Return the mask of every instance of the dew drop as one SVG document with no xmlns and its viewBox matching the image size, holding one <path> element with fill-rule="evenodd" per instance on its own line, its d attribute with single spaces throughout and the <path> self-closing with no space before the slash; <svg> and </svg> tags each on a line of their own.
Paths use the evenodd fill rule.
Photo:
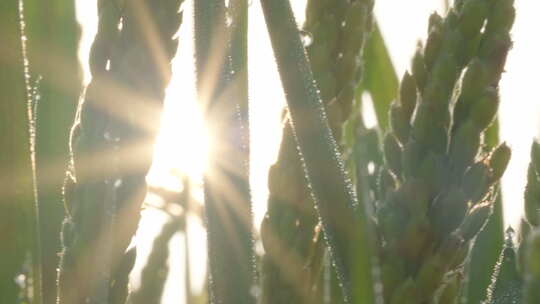
<svg viewBox="0 0 540 304">
<path fill-rule="evenodd" d="M 16 275 L 15 282 L 20 288 L 24 288 L 26 280 L 26 276 L 23 274 L 19 274 L 17 277 Z"/>
<path fill-rule="evenodd" d="M 371 176 L 372 175 L 375 173 L 375 163 L 371 161 L 368 164 L 368 172 Z"/>
<path fill-rule="evenodd" d="M 122 31 L 124 25 L 124 21 L 123 18 L 120 18 L 119 23 L 118 21 L 117 27 L 118 31 Z"/>
<path fill-rule="evenodd" d="M 116 179 L 114 183 L 114 187 L 119 188 L 123 183 L 122 179 Z"/>
<path fill-rule="evenodd" d="M 259 298 L 262 292 L 260 288 L 261 287 L 259 287 L 255 285 L 250 288 L 250 293 L 253 297 L 258 298 Z"/>
<path fill-rule="evenodd" d="M 313 35 L 309 32 L 304 30 L 300 30 L 300 32 L 302 43 L 304 47 L 309 47 L 313 42 Z"/>
</svg>

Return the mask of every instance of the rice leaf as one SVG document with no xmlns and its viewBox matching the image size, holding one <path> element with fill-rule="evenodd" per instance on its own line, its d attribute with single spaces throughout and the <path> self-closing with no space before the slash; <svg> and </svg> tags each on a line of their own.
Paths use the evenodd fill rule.
<svg viewBox="0 0 540 304">
<path fill-rule="evenodd" d="M 373 288 L 371 250 L 367 216 L 363 206 L 359 206 L 348 179 L 346 179 L 340 154 L 330 128 L 320 94 L 315 84 L 296 23 L 289 2 L 285 0 L 261 1 L 276 60 L 287 100 L 291 123 L 300 152 L 304 168 L 322 225 L 324 234 L 332 257 L 332 262 L 338 274 L 346 303 L 373 303 L 376 297 Z"/>
<path fill-rule="evenodd" d="M 251 202 L 248 179 L 249 157 L 249 127 L 247 95 L 247 1 L 230 1 L 231 15 L 231 27 L 226 25 L 226 8 L 223 0 L 202 0 L 195 2 L 194 15 L 196 79 L 198 96 L 204 112 L 207 128 L 214 139 L 213 149 L 209 151 L 208 166 L 204 179 L 205 204 L 210 275 L 210 302 L 215 303 L 255 303 L 255 298 L 251 291 L 254 281 Z M 234 45 L 230 47 L 231 39 Z"/>
</svg>

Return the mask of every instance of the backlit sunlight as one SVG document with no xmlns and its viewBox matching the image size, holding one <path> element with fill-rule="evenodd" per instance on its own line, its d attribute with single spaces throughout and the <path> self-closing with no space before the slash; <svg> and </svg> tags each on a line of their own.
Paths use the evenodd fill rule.
<svg viewBox="0 0 540 304">
<path fill-rule="evenodd" d="M 207 154 L 212 144 L 206 131 L 196 95 L 194 75 L 192 1 L 183 4 L 184 18 L 179 34 L 180 40 L 177 57 L 173 60 L 173 77 L 167 92 L 161 123 L 161 129 L 155 146 L 154 163 L 146 179 L 152 187 L 163 188 L 173 192 L 180 192 L 183 188 L 182 179 L 187 176 L 191 180 L 190 184 L 195 204 L 203 205 L 202 177 L 207 166 Z M 521 206 L 525 172 L 531 140 L 538 132 L 538 94 L 533 91 L 534 85 L 526 75 L 528 70 L 540 71 L 539 63 L 522 62 L 519 58 L 534 58 L 532 52 L 540 53 L 538 43 L 530 46 L 526 37 L 537 36 L 532 30 L 532 13 L 540 8 L 531 1 L 515 1 L 519 17 L 514 28 L 516 43 L 509 56 L 508 67 L 501 83 L 501 137 L 508 142 L 513 150 L 513 157 L 504 179 L 503 186 L 505 201 L 513 201 L 516 205 L 505 205 L 506 221 L 515 225 L 522 211 L 517 206 Z M 257 230 L 266 210 L 268 168 L 275 161 L 281 134 L 281 118 L 284 100 L 261 10 L 259 1 L 250 1 L 249 46 L 249 75 L 251 151 L 250 175 L 254 217 L 253 225 Z M 434 10 L 443 11 L 443 1 L 409 1 L 377 0 L 375 11 L 399 76 L 407 70 L 418 39 L 425 39 L 428 16 Z M 190 269 L 196 288 L 202 288 L 206 269 L 205 254 L 205 235 L 202 221 L 194 216 L 189 218 L 189 254 L 192 258 Z M 184 239 L 186 234 L 173 238 L 171 249 L 171 273 L 165 290 L 164 303 L 174 303 L 170 300 L 185 294 L 176 287 L 178 280 L 185 280 L 182 260 L 186 255 Z M 137 238 L 143 245 L 139 259 L 144 260 L 150 250 L 149 244 L 165 220 L 164 213 L 148 208 L 144 212 Z M 85 64 L 96 23 L 94 1 L 78 0 L 79 19 L 83 25 L 83 42 L 81 46 L 81 63 Z M 292 0 L 299 25 L 303 22 L 305 1 Z M 149 207 L 158 199 L 150 194 L 147 199 Z M 144 265 L 144 261 L 137 260 L 137 265 Z"/>
</svg>

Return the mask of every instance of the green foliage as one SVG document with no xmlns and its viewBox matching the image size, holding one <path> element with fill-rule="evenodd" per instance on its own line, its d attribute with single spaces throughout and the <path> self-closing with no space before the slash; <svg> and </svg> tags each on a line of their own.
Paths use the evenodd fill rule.
<svg viewBox="0 0 540 304">
<path fill-rule="evenodd" d="M 511 8 L 511 3 L 489 3 L 485 1 L 464 1 L 462 5 L 451 8 L 444 19 L 435 13 L 430 17 L 428 38 L 424 48 L 419 48 L 413 60 L 412 77 L 407 73 L 403 77 L 399 97 L 390 112 L 391 132 L 396 135 L 387 135 L 384 144 L 386 167 L 395 181 L 396 189 L 389 188 L 376 207 L 377 220 L 382 243 L 381 252 L 382 265 L 397 260 L 402 262 L 384 268 L 382 275 L 386 300 L 402 299 L 402 292 L 406 292 L 414 303 L 432 301 L 444 293 L 436 293 L 455 272 L 460 272 L 468 251 L 468 241 L 475 237 L 488 219 L 494 200 L 492 192 L 508 163 L 511 151 L 504 145 L 495 148 L 490 156 L 479 154 L 482 133 L 492 122 L 498 105 L 497 86 L 510 43 L 508 31 L 513 20 L 513 13 L 508 13 L 505 18 L 509 20 L 499 27 L 494 25 L 494 20 L 502 15 L 499 10 Z M 461 89 L 456 93 L 456 84 L 461 84 Z M 483 19 L 488 24 L 482 31 Z M 459 76 L 467 68 L 460 83 Z M 499 47 L 490 48 L 494 43 Z M 453 96 L 457 98 L 454 106 Z"/>
<path fill-rule="evenodd" d="M 531 152 L 531 162 L 528 168 L 527 180 L 527 184 L 524 197 L 525 199 L 525 218 L 529 224 L 536 227 L 540 226 L 540 180 L 539 176 L 540 170 L 540 144 L 536 141 L 532 143 Z"/>
<path fill-rule="evenodd" d="M 22 13 L 19 1 L 13 0 L 0 2 L 0 36 L 2 40 L 0 44 L 0 146 L 2 150 L 0 154 L 0 192 L 0 303 L 16 303 L 23 298 L 21 287 L 15 280 L 19 276 L 27 276 L 26 284 L 31 281 L 31 273 L 25 272 L 23 266 L 30 256 L 34 263 L 33 276 L 34 299 L 36 303 L 40 303 L 41 294 L 39 256 L 39 239 L 35 234 L 37 221 L 33 182 L 33 174 L 31 146 L 32 119 L 29 81 L 26 68 L 22 41 L 23 29 L 20 18 Z"/>
<path fill-rule="evenodd" d="M 208 129 L 215 139 L 214 148 L 209 152 L 208 165 L 204 179 L 204 187 L 210 274 L 210 296 L 211 302 L 230 304 L 237 303 L 255 303 L 255 299 L 251 291 L 254 283 L 251 201 L 249 185 L 249 142 L 249 135 L 247 69 L 247 1 L 230 1 L 227 8 L 223 0 L 202 0 L 195 2 L 194 8 L 195 56 L 197 93 L 206 119 Z M 226 18 L 231 18 L 231 26 L 227 26 Z M 230 15 L 225 14 L 228 8 Z M 230 46 L 231 40 L 235 46 Z"/>
<path fill-rule="evenodd" d="M 520 243 L 518 249 L 518 255 L 520 274 L 520 279 L 524 281 L 523 299 L 523 303 L 528 304 L 537 303 L 540 299 L 540 294 L 538 293 L 540 285 L 540 274 L 538 265 L 540 249 L 540 244 L 538 215 L 540 208 L 540 198 L 538 190 L 539 181 L 538 174 L 540 167 L 540 145 L 536 140 L 532 142 L 531 151 L 531 161 L 528 168 L 527 183 L 524 196 L 525 202 L 525 213 L 521 223 Z"/>
<path fill-rule="evenodd" d="M 169 255 L 168 244 L 175 233 L 178 232 L 183 223 L 177 219 L 172 219 L 165 223 L 160 233 L 154 241 L 152 250 L 147 262 L 142 272 L 141 279 L 141 287 L 130 295 L 130 302 L 134 304 L 145 304 L 160 303 L 166 278 L 169 271 L 168 262 Z"/>
<path fill-rule="evenodd" d="M 271 167 L 269 175 L 269 186 L 270 194 L 267 213 L 263 223 L 263 233 L 262 238 L 267 254 L 264 258 L 263 273 L 263 302 L 268 303 L 287 303 L 291 301 L 301 303 L 317 303 L 323 300 L 323 283 L 321 279 L 324 253 L 319 223 L 302 166 L 301 157 L 298 153 L 290 116 L 283 131 L 282 141 L 277 162 Z M 370 30 L 372 2 L 366 1 L 348 2 L 346 1 L 308 1 L 306 12 L 306 20 L 303 26 L 304 40 L 310 65 L 328 116 L 328 122 L 336 141 L 341 142 L 342 126 L 350 114 L 355 90 L 362 74 L 360 59 L 364 42 Z M 283 260 L 282 256 L 292 256 Z"/>
<path fill-rule="evenodd" d="M 518 238 L 509 232 L 503 247 L 502 211 L 498 185 L 511 157 L 510 147 L 498 143 L 496 120 L 499 102 L 498 85 L 512 41 L 510 35 L 515 13 L 513 0 L 456 0 L 443 17 L 434 12 L 430 17 L 426 42 L 418 45 L 409 70 L 398 80 L 382 35 L 372 16 L 373 0 L 308 0 L 305 23 L 299 31 L 288 0 L 261 0 L 262 5 L 288 106 L 278 160 L 270 169 L 268 210 L 260 230 L 265 256 L 255 258 L 249 180 L 249 117 L 247 55 L 248 0 L 202 0 L 194 2 L 196 85 L 209 130 L 216 139 L 204 180 L 206 226 L 208 233 L 210 303 L 251 303 L 457 304 L 539 303 L 540 284 L 540 143 L 533 143 L 525 193 L 525 213 Z M 98 0 L 99 24 L 90 55 L 91 83 L 85 88 L 76 112 L 74 102 L 82 84 L 76 59 L 78 31 L 74 15 L 74 2 L 58 0 L 45 4 L 35 0 L 25 0 L 27 37 L 23 37 L 18 1 L 8 0 L 0 4 L 0 80 L 0 129 L 13 132 L 1 132 L 0 263 L 0 303 L 90 303 L 95 304 L 160 303 L 168 270 L 168 244 L 176 231 L 185 231 L 189 197 L 178 207 L 185 212 L 165 223 L 143 270 L 141 288 L 129 291 L 129 276 L 135 263 L 136 248 L 127 249 L 138 225 L 162 102 L 171 75 L 170 62 L 177 49 L 176 33 L 181 23 L 181 0 Z M 362 97 L 370 94 L 379 125 L 368 129 L 363 122 Z M 56 287 L 58 232 L 64 212 L 58 282 Z M 188 303 L 203 302 L 192 293 L 189 275 L 186 285 Z M 260 283 L 256 280 L 255 262 L 261 261 Z M 41 266 L 45 283 L 41 298 Z M 68 150 L 68 125 L 73 121 Z M 36 188 L 40 211 L 33 202 Z M 25 70 L 25 59 L 30 64 L 30 75 Z M 14 280 L 32 276 L 19 285 Z M 22 43 L 27 40 L 27 59 Z M 33 231 L 39 227 L 41 239 Z"/>
<path fill-rule="evenodd" d="M 537 229 L 532 233 L 530 234 L 529 238 L 522 241 L 527 243 L 527 250 L 525 254 L 525 265 L 526 273 L 524 277 L 525 285 L 523 297 L 524 299 L 523 304 L 530 304 L 537 303 L 540 299 L 540 269 L 539 265 L 540 257 L 540 237 L 539 230 Z"/>
<path fill-rule="evenodd" d="M 492 211 L 487 222 L 474 241 L 466 268 L 466 285 L 463 289 L 463 298 L 465 298 L 467 303 L 478 303 L 485 299 L 485 291 L 489 285 L 492 272 L 499 258 L 499 254 L 502 250 L 504 241 L 503 236 L 503 221 L 502 200 L 499 192 L 492 207 Z M 493 149 L 498 142 L 498 124 L 496 120 L 484 134 L 484 143 L 486 148 Z"/>
<path fill-rule="evenodd" d="M 26 22 L 27 50 L 32 79 L 40 79 L 38 89 L 39 99 L 36 105 L 36 167 L 42 252 L 43 278 L 43 302 L 49 304 L 56 303 L 56 279 L 60 248 L 59 234 L 64 213 L 61 190 L 69 157 L 69 129 L 72 124 L 82 83 L 82 79 L 77 56 L 79 33 L 79 27 L 75 19 L 75 1 L 56 0 L 52 1 L 26 0 L 24 13 Z"/>
<path fill-rule="evenodd" d="M 367 41 L 363 56 L 364 70 L 359 91 L 364 92 L 368 92 L 373 100 L 373 104 L 377 118 L 378 126 L 382 131 L 386 131 L 388 126 L 388 114 L 391 103 L 396 97 L 399 85 L 399 80 L 397 76 L 388 50 L 386 46 L 378 25 L 375 21 L 373 25 L 373 30 Z"/>
<path fill-rule="evenodd" d="M 352 191 L 350 182 L 346 179 L 335 139 L 332 134 L 332 119 L 327 119 L 323 103 L 326 99 L 323 91 L 319 91 L 314 84 L 314 76 L 311 72 L 289 3 L 285 1 L 261 1 L 283 87 L 286 94 L 291 125 L 301 156 L 301 160 L 314 202 L 318 212 L 333 264 L 337 272 L 346 302 L 367 303 L 374 301 L 376 297 L 372 282 L 372 250 L 360 249 L 362 244 L 370 244 L 372 240 L 369 229 L 370 224 L 364 206 L 359 205 Z M 372 3 L 356 2 L 358 8 L 350 9 L 346 12 L 351 13 L 358 9 L 364 11 L 364 16 L 368 16 Z M 331 118 L 333 110 L 327 109 Z M 344 52 L 342 58 L 347 58 Z"/>
<path fill-rule="evenodd" d="M 126 2 L 121 12 L 113 1 L 102 0 L 98 2 L 99 25 L 90 56 L 90 67 L 93 77 L 80 104 L 71 136 L 72 157 L 65 187 L 66 218 L 62 230 L 62 241 L 63 247 L 59 277 L 59 303 L 124 303 L 126 298 L 116 299 L 117 295 L 125 294 L 127 279 L 117 279 L 132 265 L 125 265 L 124 260 L 134 261 L 131 253 L 125 252 L 137 227 L 140 208 L 146 192 L 145 176 L 151 163 L 156 128 L 149 124 L 155 124 L 158 120 L 165 89 L 170 77 L 170 61 L 176 52 L 177 40 L 172 38 L 181 23 L 180 2 L 175 0 L 158 2 L 144 1 Z M 154 36 L 150 36 L 146 27 L 151 28 Z M 135 165 L 130 157 L 136 157 Z M 151 45 L 155 40 L 159 44 Z"/>
<path fill-rule="evenodd" d="M 518 273 L 516 254 L 512 239 L 513 235 L 513 230 L 508 230 L 505 245 L 496 266 L 494 270 L 492 283 L 489 287 L 487 296 L 486 303 L 492 304 L 521 303 L 523 283 L 523 277 Z"/>
</svg>

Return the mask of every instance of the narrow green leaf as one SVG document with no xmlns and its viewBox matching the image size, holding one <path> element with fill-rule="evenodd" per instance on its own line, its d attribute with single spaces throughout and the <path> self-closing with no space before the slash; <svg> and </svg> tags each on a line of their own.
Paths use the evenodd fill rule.
<svg viewBox="0 0 540 304">
<path fill-rule="evenodd" d="M 212 303 L 237 304 L 247 304 L 256 302 L 251 291 L 254 282 L 253 259 L 252 221 L 248 178 L 249 154 L 248 144 L 249 128 L 247 93 L 247 1 L 229 1 L 232 22 L 229 28 L 226 24 L 226 8 L 223 0 L 201 0 L 195 2 L 194 9 L 195 53 L 197 93 L 203 109 L 207 127 L 214 140 L 213 149 L 209 151 L 208 164 L 204 179 L 205 206 L 207 226 L 209 269 L 210 267 L 210 298 Z M 233 46 L 229 45 L 232 37 Z"/>
<path fill-rule="evenodd" d="M 371 249 L 374 248 L 368 232 L 368 219 L 363 205 L 359 206 L 350 183 L 346 178 L 338 148 L 330 129 L 319 91 L 317 90 L 290 4 L 287 0 L 261 0 L 262 6 L 284 91 L 286 95 L 291 121 L 310 187 L 323 227 L 324 234 L 329 246 L 333 264 L 337 270 L 346 303 L 373 303 L 376 297 L 373 288 Z"/>
<path fill-rule="evenodd" d="M 396 99 L 399 85 L 399 81 L 388 50 L 378 24 L 374 22 L 372 33 L 367 41 L 363 56 L 365 69 L 359 90 L 361 92 L 368 92 L 371 96 L 379 127 L 383 132 L 387 129 L 389 117 L 388 116 L 391 102 Z"/>
<path fill-rule="evenodd" d="M 169 273 L 169 265 L 168 261 L 169 257 L 169 243 L 175 233 L 177 233 L 184 224 L 185 218 L 172 218 L 164 224 L 158 236 L 154 239 L 152 248 L 146 264 L 143 269 L 141 275 L 141 283 L 139 288 L 130 295 L 130 303 L 135 304 L 157 304 L 161 303 L 165 282 Z"/>
<path fill-rule="evenodd" d="M 43 275 L 43 300 L 45 304 L 56 304 L 56 280 L 60 248 L 60 231 L 64 213 L 62 201 L 62 187 L 69 156 L 69 131 L 72 124 L 82 82 L 82 77 L 78 60 L 79 27 L 75 15 L 75 1 L 55 0 L 51 1 L 25 0 L 25 16 L 28 58 L 31 69 L 32 79 L 40 79 L 38 88 L 39 100 L 36 106 L 36 167 L 39 208 L 40 213 Z"/>
<path fill-rule="evenodd" d="M 499 257 L 493 272 L 492 281 L 488 289 L 487 295 L 486 304 L 508 304 L 513 303 L 520 304 L 522 300 L 523 279 L 517 268 L 517 264 L 516 251 L 513 244 L 513 230 L 509 229 L 506 238 L 504 247 Z"/>
<path fill-rule="evenodd" d="M 41 303 L 41 266 L 39 262 L 39 236 L 37 228 L 37 204 L 35 204 L 33 155 L 31 153 L 31 139 L 32 115 L 31 111 L 29 85 L 24 62 L 24 53 L 23 42 L 24 29 L 22 21 L 22 6 L 19 0 L 0 1 L 0 146 L 3 150 L 0 154 L 0 167 L 2 173 L 0 179 L 0 303 L 17 303 L 21 301 L 21 287 L 16 282 L 16 277 L 23 272 L 23 265 L 30 254 L 33 261 L 33 301 L 37 304 Z"/>
<path fill-rule="evenodd" d="M 491 278 L 493 271 L 503 247 L 503 227 L 502 200 L 498 197 L 493 206 L 493 212 L 485 227 L 478 235 L 472 246 L 470 255 L 470 259 L 467 264 L 467 278 L 464 293 L 464 302 L 468 304 L 475 304 L 480 303 L 486 298 L 486 291 L 491 282 Z"/>
<path fill-rule="evenodd" d="M 540 230 L 537 228 L 532 231 L 527 239 L 521 242 L 527 242 L 526 248 L 520 248 L 520 250 L 525 249 L 524 256 L 524 262 L 525 266 L 523 271 L 525 280 L 523 294 L 523 304 L 534 304 L 540 302 Z"/>
<path fill-rule="evenodd" d="M 486 225 L 476 238 L 472 246 L 471 255 L 467 265 L 467 278 L 463 293 L 465 303 L 470 304 L 482 303 L 480 302 L 485 299 L 487 289 L 491 281 L 491 276 L 500 254 L 503 248 L 504 238 L 504 225 L 502 201 L 500 189 L 498 189 L 497 198 L 493 206 L 493 211 Z M 499 125 L 498 120 L 495 120 L 485 133 L 484 139 L 485 149 L 490 150 L 497 146 L 499 142 L 499 133 L 498 135 Z"/>
</svg>

